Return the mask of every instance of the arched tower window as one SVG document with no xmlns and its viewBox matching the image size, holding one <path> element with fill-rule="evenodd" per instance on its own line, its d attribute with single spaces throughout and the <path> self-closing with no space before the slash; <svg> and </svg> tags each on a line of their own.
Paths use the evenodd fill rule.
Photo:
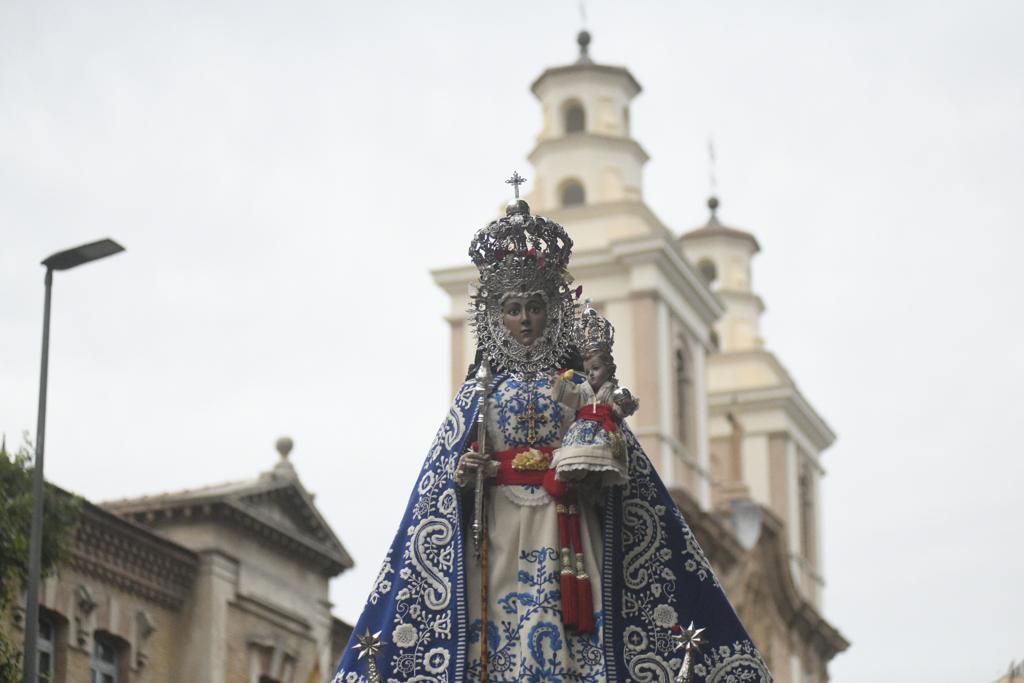
<svg viewBox="0 0 1024 683">
<path fill-rule="evenodd" d="M 582 183 L 574 179 L 565 181 L 562 185 L 561 193 L 561 206 L 567 207 L 583 205 L 585 202 L 585 192 Z"/>
<path fill-rule="evenodd" d="M 703 258 L 698 264 L 698 270 L 702 278 L 709 288 L 715 288 L 718 277 L 717 268 L 714 262 L 707 258 Z"/>
<path fill-rule="evenodd" d="M 575 99 L 565 104 L 563 111 L 564 113 L 564 119 L 565 131 L 567 134 L 585 132 L 585 112 L 581 103 Z"/>
</svg>

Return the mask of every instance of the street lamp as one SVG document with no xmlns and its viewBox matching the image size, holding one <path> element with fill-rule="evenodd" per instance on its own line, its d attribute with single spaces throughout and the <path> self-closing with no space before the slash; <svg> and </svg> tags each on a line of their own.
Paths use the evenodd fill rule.
<svg viewBox="0 0 1024 683">
<path fill-rule="evenodd" d="M 41 263 L 46 266 L 44 316 L 40 385 L 33 478 L 33 502 L 31 523 L 24 649 L 24 683 L 38 683 L 38 656 L 37 651 L 42 530 L 44 486 L 44 455 L 51 293 L 54 270 L 65 270 L 121 252 L 125 249 L 113 240 L 105 239 L 53 254 Z"/>
</svg>

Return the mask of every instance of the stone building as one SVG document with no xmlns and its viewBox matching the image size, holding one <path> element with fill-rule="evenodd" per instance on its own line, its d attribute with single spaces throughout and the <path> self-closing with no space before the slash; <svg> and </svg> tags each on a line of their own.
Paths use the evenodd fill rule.
<svg viewBox="0 0 1024 683">
<path fill-rule="evenodd" d="M 1010 662 L 1007 672 L 994 683 L 1024 683 L 1024 660 L 1018 662 L 1014 660 Z"/>
<path fill-rule="evenodd" d="M 69 560 L 44 581 L 41 592 L 40 647 L 41 672 L 57 683 L 304 683 L 329 677 L 352 628 L 331 615 L 327 583 L 354 563 L 319 512 L 288 459 L 291 441 L 283 438 L 278 444 L 280 459 L 275 467 L 252 480 L 100 504 L 85 502 Z M 21 636 L 23 598 L 6 621 Z"/>
<path fill-rule="evenodd" d="M 824 580 L 821 567 L 821 454 L 836 438 L 773 353 L 765 349 L 758 322 L 765 305 L 752 287 L 751 261 L 760 248 L 753 234 L 723 225 L 717 217 L 718 199 L 710 199 L 711 217 L 703 227 L 679 235 L 663 223 L 643 199 L 642 171 L 649 155 L 631 135 L 630 104 L 642 88 L 627 68 L 594 63 L 589 54 L 590 35 L 583 31 L 578 38 L 579 58 L 572 64 L 547 69 L 531 84 L 542 110 L 542 125 L 529 159 L 534 168 L 531 193 L 526 197 L 533 211 L 564 224 L 575 244 L 571 271 L 601 313 L 616 325 L 616 359 L 620 380 L 640 397 L 644 405 L 629 422 L 702 542 L 730 596 L 780 682 L 813 683 L 827 681 L 827 662 L 849 644 L 823 616 Z M 468 284 L 476 280 L 476 270 L 469 265 L 433 270 L 434 281 L 450 296 L 452 388 L 459 386 L 476 349 L 466 318 Z"/>
</svg>

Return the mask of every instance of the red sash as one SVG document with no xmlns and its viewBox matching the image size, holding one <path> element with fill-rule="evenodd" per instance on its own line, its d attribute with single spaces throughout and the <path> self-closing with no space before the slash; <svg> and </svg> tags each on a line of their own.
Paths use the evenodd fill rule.
<svg viewBox="0 0 1024 683">
<path fill-rule="evenodd" d="M 543 485 L 545 476 L 549 470 L 517 469 L 513 466 L 513 461 L 519 454 L 530 451 L 532 447 L 518 447 L 496 452 L 493 456 L 498 463 L 498 469 L 496 481 L 496 485 Z M 532 450 L 540 451 L 548 456 L 549 462 L 554 449 L 550 447 L 533 447 Z"/>
<path fill-rule="evenodd" d="M 599 423 L 605 431 L 612 433 L 618 431 L 618 427 L 611 403 L 599 403 L 595 405 L 590 403 L 581 408 L 577 413 L 577 419 L 588 420 Z"/>
</svg>

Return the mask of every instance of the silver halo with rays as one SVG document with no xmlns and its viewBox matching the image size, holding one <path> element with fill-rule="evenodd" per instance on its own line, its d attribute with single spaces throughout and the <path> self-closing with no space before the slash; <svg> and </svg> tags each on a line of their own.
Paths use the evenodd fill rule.
<svg viewBox="0 0 1024 683">
<path fill-rule="evenodd" d="M 573 243 L 561 225 L 543 217 L 531 215 L 526 201 L 518 197 L 518 185 L 524 180 L 516 174 L 509 182 L 516 185 L 517 197 L 508 203 L 505 216 L 476 232 L 468 253 L 480 272 L 479 286 L 471 292 L 469 312 L 478 347 L 493 365 L 518 374 L 532 376 L 558 366 L 566 357 L 575 341 L 576 310 L 575 293 L 571 288 L 572 278 L 567 269 Z M 529 346 L 522 345 L 513 338 L 502 319 L 502 304 L 508 296 L 530 296 L 539 294 L 546 304 L 547 319 L 543 335 Z"/>
</svg>

